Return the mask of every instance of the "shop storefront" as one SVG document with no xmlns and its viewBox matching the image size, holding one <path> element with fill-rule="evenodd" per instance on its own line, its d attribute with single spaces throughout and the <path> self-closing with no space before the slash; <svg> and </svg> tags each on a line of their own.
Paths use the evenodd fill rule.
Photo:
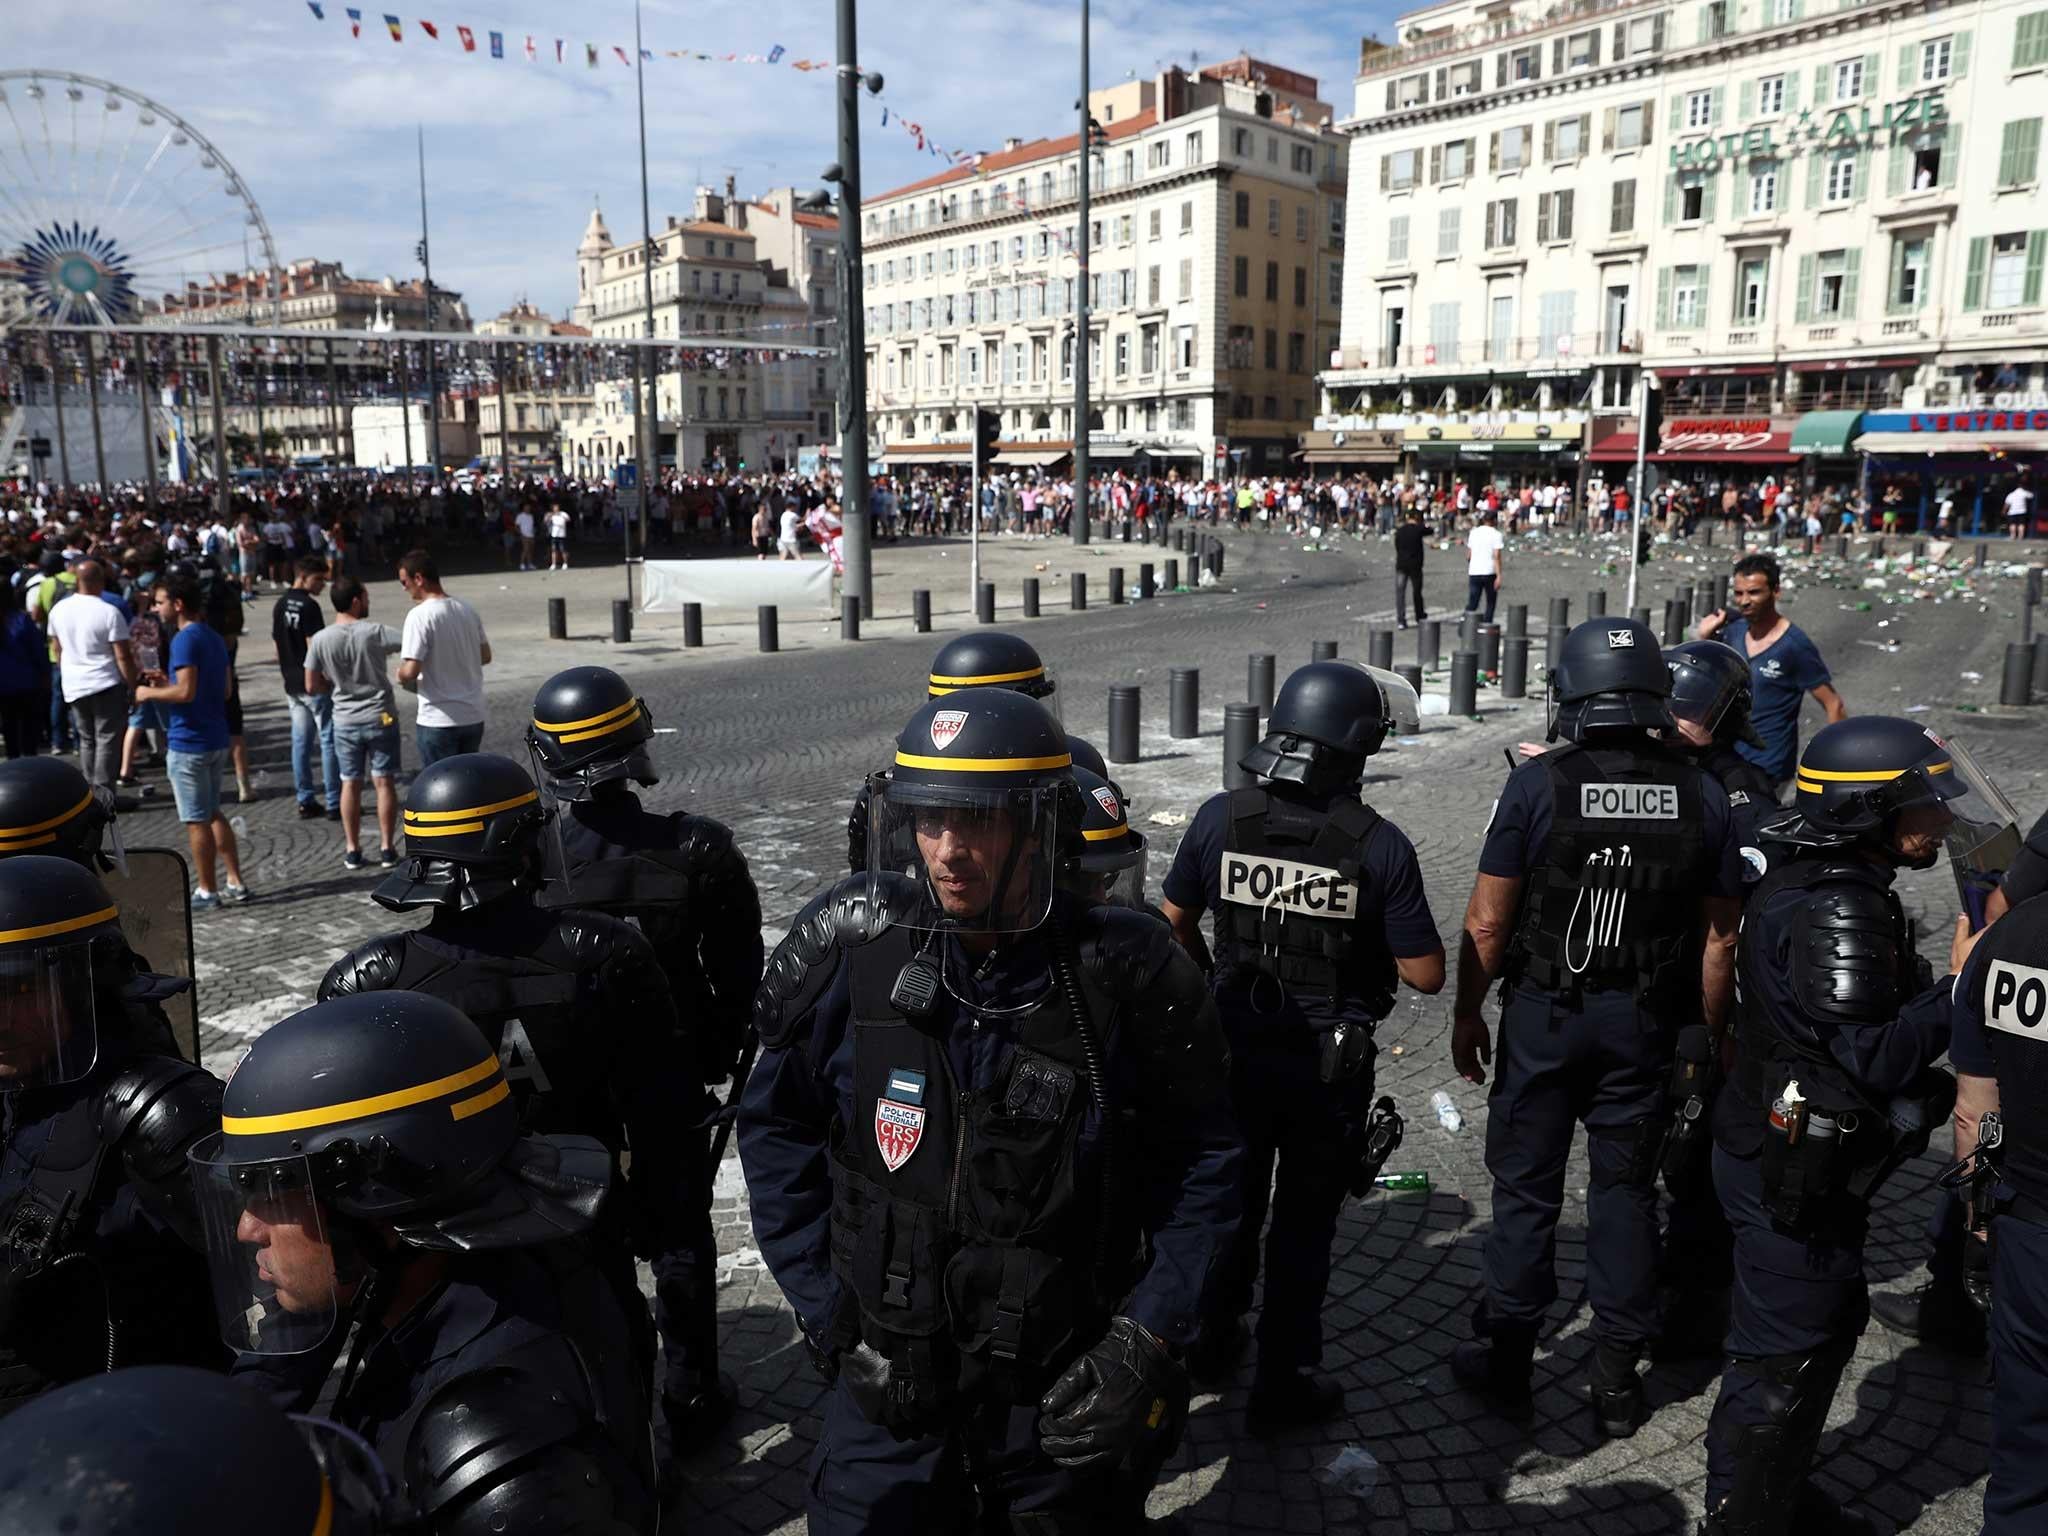
<svg viewBox="0 0 2048 1536">
<path fill-rule="evenodd" d="M 1802 461 L 1807 489 L 1840 488 L 1845 491 L 1859 483 L 1862 467 L 1861 456 L 1855 445 L 1865 413 L 1859 410 L 1844 409 L 1811 411 L 1798 418 L 1791 437 L 1790 449 Z"/>
<path fill-rule="evenodd" d="M 1780 483 L 1801 460 L 1792 443 L 1799 422 L 1795 418 L 1767 416 L 1680 416 L 1666 416 L 1653 450 L 1646 455 L 1648 462 L 1659 466 L 1663 482 L 1686 484 L 1702 495 L 1716 496 L 1729 485 L 1739 488 L 1768 480 Z M 1596 435 L 1588 456 L 1595 471 L 1611 484 L 1627 478 L 1637 457 L 1638 433 L 1634 421 L 1606 426 Z"/>
<path fill-rule="evenodd" d="M 1863 455 L 1871 502 L 1878 505 L 1888 487 L 1896 486 L 1923 528 L 1934 527 L 1936 510 L 1944 497 L 1953 498 L 1957 533 L 1995 532 L 2004 528 L 2004 501 L 2015 485 L 2024 484 L 2034 492 L 2034 533 L 2040 531 L 2044 514 L 2042 491 L 2048 487 L 2048 395 L 2003 394 L 1986 397 L 1964 408 L 1935 411 L 1868 412 L 1855 445 Z"/>
<path fill-rule="evenodd" d="M 1312 430 L 1302 434 L 1300 449 L 1295 454 L 1295 460 L 1306 472 L 1319 477 L 1333 477 L 1356 473 L 1386 475 L 1399 465 L 1403 449 L 1402 433 L 1396 430 L 1368 429 L 1341 431 Z"/>
<path fill-rule="evenodd" d="M 1508 489 L 1543 481 L 1570 481 L 1575 477 L 1584 433 L 1584 419 L 1565 418 L 1556 422 L 1452 423 L 1407 426 L 1402 435 L 1402 449 L 1412 457 L 1414 471 L 1434 481 L 1465 479 L 1477 484 L 1489 483 Z"/>
</svg>

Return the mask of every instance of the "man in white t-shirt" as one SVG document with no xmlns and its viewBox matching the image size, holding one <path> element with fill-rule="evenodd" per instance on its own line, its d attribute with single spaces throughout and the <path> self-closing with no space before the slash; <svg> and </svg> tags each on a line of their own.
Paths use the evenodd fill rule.
<svg viewBox="0 0 2048 1536">
<path fill-rule="evenodd" d="M 799 560 L 801 556 L 798 534 L 800 519 L 794 507 L 786 505 L 781 515 L 777 546 L 779 560 Z"/>
<path fill-rule="evenodd" d="M 1484 598 L 1484 622 L 1493 623 L 1503 565 L 1504 538 L 1496 525 L 1496 513 L 1483 509 L 1468 534 L 1468 594 L 1466 612 L 1476 611 Z"/>
<path fill-rule="evenodd" d="M 111 790 L 118 771 L 121 742 L 128 714 L 130 690 L 138 677 L 127 621 L 120 610 L 104 598 L 105 571 L 97 560 L 85 560 L 76 567 L 77 591 L 56 602 L 48 618 L 48 634 L 59 665 L 63 699 L 71 710 L 80 747 L 82 772 L 92 784 Z"/>
<path fill-rule="evenodd" d="M 570 514 L 559 505 L 553 505 L 545 517 L 545 525 L 550 542 L 550 570 L 560 569 L 565 570 L 569 567 L 568 542 L 571 525 Z"/>
<path fill-rule="evenodd" d="M 2033 519 L 2034 493 L 2023 484 L 2016 484 L 2006 497 L 2004 503 L 2004 511 L 2009 537 L 2016 540 L 2027 538 Z"/>
<path fill-rule="evenodd" d="M 482 668 L 492 661 L 491 649 L 481 619 L 469 605 L 448 595 L 441 586 L 436 562 L 425 550 L 413 550 L 400 559 L 397 576 L 415 604 L 404 621 L 398 684 L 418 695 L 416 736 L 422 768 L 448 756 L 480 751 L 486 718 Z"/>
</svg>

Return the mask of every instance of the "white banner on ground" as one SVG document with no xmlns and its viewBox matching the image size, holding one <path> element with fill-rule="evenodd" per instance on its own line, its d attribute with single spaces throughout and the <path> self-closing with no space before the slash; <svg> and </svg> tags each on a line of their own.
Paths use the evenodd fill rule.
<svg viewBox="0 0 2048 1536">
<path fill-rule="evenodd" d="M 807 607 L 826 612 L 833 611 L 833 570 L 830 561 L 816 558 L 797 561 L 741 559 L 644 562 L 642 613 L 680 613 L 685 603 L 696 602 L 708 608 L 750 609 L 765 604 L 793 610 Z"/>
</svg>

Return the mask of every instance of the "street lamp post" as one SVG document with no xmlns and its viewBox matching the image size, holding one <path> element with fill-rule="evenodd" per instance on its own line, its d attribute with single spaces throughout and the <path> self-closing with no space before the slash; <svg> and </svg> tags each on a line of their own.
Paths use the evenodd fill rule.
<svg viewBox="0 0 2048 1536">
<path fill-rule="evenodd" d="M 438 305 L 435 298 L 431 270 L 424 155 L 423 126 L 416 129 L 418 152 L 421 212 L 421 235 L 418 251 L 424 274 L 427 330 L 431 334 L 437 330 Z M 430 339 L 426 344 L 428 430 L 432 478 L 436 485 L 440 484 L 442 472 L 440 444 L 438 386 L 436 368 L 436 344 Z M 258 451 L 260 464 L 262 450 L 259 431 Z"/>
<path fill-rule="evenodd" d="M 646 555 L 658 425 L 658 407 L 654 398 L 657 376 L 652 345 L 642 348 L 635 372 L 640 398 L 637 419 L 640 536 L 642 555 Z M 643 231 L 641 262 L 643 278 L 643 333 L 650 343 L 655 335 L 652 278 L 652 267 L 656 248 L 652 242 L 644 90 L 644 53 L 641 28 L 641 7 L 635 0 L 635 61 Z M 627 565 L 628 603 L 631 599 L 631 571 Z"/>
<path fill-rule="evenodd" d="M 861 71 L 858 61 L 856 0 L 837 0 L 837 58 L 838 162 L 826 178 L 837 182 L 840 244 L 840 417 L 843 592 L 857 597 L 863 617 L 872 614 L 873 592 L 869 509 L 863 252 L 861 222 L 859 112 L 861 84 L 878 93 L 882 77 Z"/>
<path fill-rule="evenodd" d="M 1090 71 L 1090 0 L 1081 0 L 1079 136 L 1078 272 L 1075 337 L 1075 398 L 1073 447 L 1074 485 L 1071 537 L 1076 546 L 1090 543 L 1089 445 L 1090 375 L 1089 343 L 1091 175 L 1092 119 L 1089 107 Z"/>
</svg>

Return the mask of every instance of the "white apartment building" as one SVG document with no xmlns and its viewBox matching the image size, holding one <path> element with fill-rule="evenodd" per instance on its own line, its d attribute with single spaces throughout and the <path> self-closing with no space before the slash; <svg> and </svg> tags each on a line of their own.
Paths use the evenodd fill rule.
<svg viewBox="0 0 2048 1536">
<path fill-rule="evenodd" d="M 1091 157 L 1090 298 L 1091 460 L 1104 467 L 1141 460 L 1191 473 L 1230 460 L 1260 469 L 1285 463 L 1312 416 L 1314 361 L 1334 346 L 1344 236 L 1346 147 L 1310 77 L 1244 57 L 1191 75 L 1177 69 L 1090 94 L 1090 109 L 1106 140 Z M 1019 142 L 862 204 L 868 400 L 874 456 L 892 465 L 968 462 L 975 407 L 1000 411 L 1005 462 L 1050 467 L 1072 452 L 1079 174 L 1079 136 Z"/>
<path fill-rule="evenodd" d="M 2048 355 L 2048 200 L 2042 186 L 2042 118 L 2048 114 L 2048 7 L 2040 0 L 1565 0 L 1455 0 L 1404 15 L 1396 44 L 1365 43 L 1351 121 L 1353 237 L 1347 254 L 1341 343 L 1322 378 L 1324 431 L 1398 433 L 1414 467 L 1517 473 L 1635 456 L 1630 411 L 1639 368 L 1652 368 L 1664 386 L 1664 437 L 1650 457 L 1719 474 L 1741 466 L 1856 465 L 1860 430 L 1906 429 L 1879 416 L 1971 406 L 2039 389 Z M 1959 438 L 1945 470 L 1965 465 Z"/>
</svg>

